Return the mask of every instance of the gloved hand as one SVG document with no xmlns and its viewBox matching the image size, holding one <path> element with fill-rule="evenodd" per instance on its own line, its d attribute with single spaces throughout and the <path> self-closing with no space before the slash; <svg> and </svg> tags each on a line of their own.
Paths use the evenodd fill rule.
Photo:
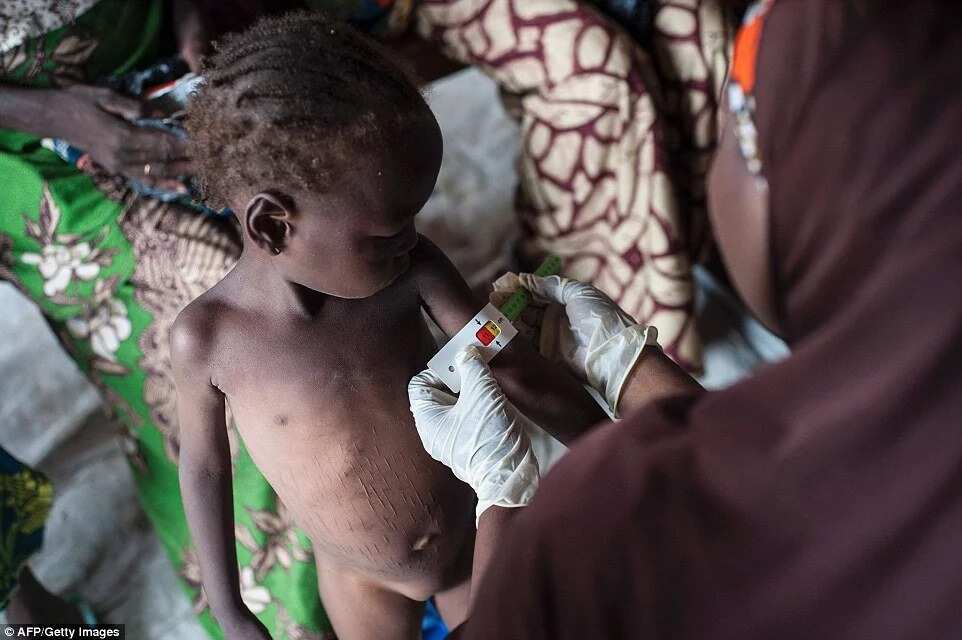
<svg viewBox="0 0 962 640">
<path fill-rule="evenodd" d="M 413 377 L 408 386 L 410 405 L 421 440 L 427 452 L 435 459 L 449 467 L 457 477 L 472 487 L 478 496 L 477 519 L 490 506 L 518 507 L 528 504 L 537 490 L 540 477 L 539 468 L 526 431 L 535 425 L 508 401 L 475 347 L 470 347 L 456 357 L 455 362 L 461 381 L 460 395 L 456 398 L 433 372 L 426 370 Z"/>
<path fill-rule="evenodd" d="M 558 308 L 547 307 L 542 314 L 539 347 L 542 354 L 550 358 L 559 358 L 581 379 L 603 396 L 613 415 L 618 416 L 618 403 L 624 383 L 647 344 L 657 344 L 657 330 L 652 326 L 639 325 L 606 295 L 591 285 L 557 276 L 543 278 L 530 274 L 507 274 L 494 284 L 497 298 L 503 297 L 511 287 L 523 286 L 538 300 L 562 306 Z"/>
</svg>

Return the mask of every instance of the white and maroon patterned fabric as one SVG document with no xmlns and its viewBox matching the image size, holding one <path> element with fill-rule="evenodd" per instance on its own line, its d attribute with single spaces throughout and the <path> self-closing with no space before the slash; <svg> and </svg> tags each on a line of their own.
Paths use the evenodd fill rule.
<svg viewBox="0 0 962 640">
<path fill-rule="evenodd" d="M 564 257 L 566 274 L 598 285 L 640 321 L 656 324 L 667 352 L 693 370 L 701 366 L 701 349 L 692 318 L 693 292 L 691 265 L 704 253 L 709 235 L 704 208 L 704 175 L 716 139 L 715 110 L 727 68 L 732 32 L 715 0 L 682 0 L 655 2 L 650 47 L 646 51 L 626 33 L 589 6 L 570 0 L 422 0 L 415 13 L 415 26 L 422 35 L 440 42 L 451 57 L 480 67 L 501 85 L 511 112 L 520 120 L 522 139 L 517 206 L 522 228 L 522 255 L 532 259 L 549 252 Z"/>
</svg>

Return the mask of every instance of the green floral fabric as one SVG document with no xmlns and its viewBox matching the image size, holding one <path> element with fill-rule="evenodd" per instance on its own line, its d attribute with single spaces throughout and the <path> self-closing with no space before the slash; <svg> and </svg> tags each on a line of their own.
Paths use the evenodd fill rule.
<svg viewBox="0 0 962 640">
<path fill-rule="evenodd" d="M 28 468 L 0 447 L 0 610 L 4 609 L 16 587 L 18 575 L 22 566 L 33 553 L 40 548 L 43 536 L 43 527 L 50 509 L 53 492 L 51 484 L 43 475 Z"/>
<path fill-rule="evenodd" d="M 181 502 L 177 472 L 178 439 L 168 345 L 169 328 L 180 309 L 222 277 L 238 257 L 240 247 L 229 227 L 174 206 L 134 196 L 107 177 L 83 174 L 42 147 L 36 136 L 0 129 L 0 277 L 13 283 L 37 303 L 70 354 L 101 390 L 122 427 L 123 440 L 144 507 L 183 582 L 204 627 L 215 639 L 223 636 L 207 608 Z M 329 626 L 317 594 L 316 570 L 307 538 L 297 530 L 234 432 L 231 437 L 237 539 L 243 601 L 264 621 L 274 638 L 305 640 L 329 637 Z M 0 56 L 0 82 L 51 88 L 146 66 L 157 53 L 164 11 L 160 0 L 103 0 L 70 24 L 26 42 Z M 16 555 L 0 558 L 12 568 Z M 37 524 L 37 517 L 18 522 Z"/>
</svg>

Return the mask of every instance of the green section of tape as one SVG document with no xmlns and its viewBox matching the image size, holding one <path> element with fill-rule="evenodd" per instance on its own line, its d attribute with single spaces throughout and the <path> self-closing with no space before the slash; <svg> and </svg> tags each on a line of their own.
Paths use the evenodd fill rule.
<svg viewBox="0 0 962 640">
<path fill-rule="evenodd" d="M 518 289 L 505 303 L 499 310 L 512 322 L 516 321 L 531 300 L 530 293 L 524 289 Z M 557 256 L 549 254 L 533 274 L 541 277 L 545 277 L 558 274 L 561 269 L 561 259 Z"/>
</svg>

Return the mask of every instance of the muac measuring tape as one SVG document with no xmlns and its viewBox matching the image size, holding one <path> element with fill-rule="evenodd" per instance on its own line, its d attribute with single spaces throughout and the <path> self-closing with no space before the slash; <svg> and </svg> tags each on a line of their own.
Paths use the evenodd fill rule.
<svg viewBox="0 0 962 640">
<path fill-rule="evenodd" d="M 477 347 L 484 361 L 488 362 L 498 353 L 518 334 L 512 323 L 518 319 L 531 300 L 531 294 L 523 288 L 516 292 L 498 309 L 489 303 L 464 326 L 428 363 L 428 367 L 455 393 L 460 392 L 460 379 L 454 364 L 454 358 L 467 347 L 472 345 Z M 544 277 L 559 274 L 561 267 L 561 259 L 556 256 L 548 256 L 533 274 Z"/>
</svg>

